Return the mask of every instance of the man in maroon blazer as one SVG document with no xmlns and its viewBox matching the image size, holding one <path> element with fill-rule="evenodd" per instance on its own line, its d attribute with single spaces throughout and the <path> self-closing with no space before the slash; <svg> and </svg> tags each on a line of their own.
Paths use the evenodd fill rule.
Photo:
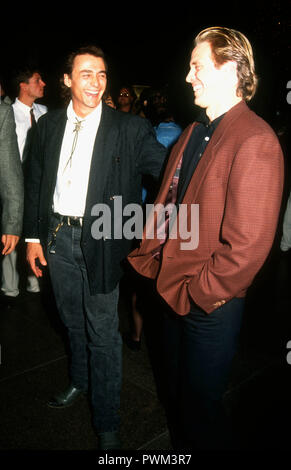
<svg viewBox="0 0 291 470">
<path fill-rule="evenodd" d="M 247 103 L 255 93 L 257 83 L 251 45 L 242 33 L 226 28 L 216 27 L 203 30 L 196 38 L 190 61 L 190 70 L 186 80 L 193 88 L 195 104 L 204 109 L 204 117 L 187 128 L 172 151 L 155 204 L 165 207 L 177 216 L 162 219 L 156 210 L 148 219 L 141 245 L 128 257 L 131 264 L 141 275 L 155 280 L 156 289 L 162 301 L 164 321 L 164 339 L 163 343 L 167 418 L 174 449 L 230 449 L 230 431 L 222 405 L 222 397 L 225 390 L 233 357 L 236 351 L 246 292 L 267 257 L 273 242 L 277 224 L 283 185 L 283 157 L 277 138 L 269 125 L 248 108 Z"/>
</svg>

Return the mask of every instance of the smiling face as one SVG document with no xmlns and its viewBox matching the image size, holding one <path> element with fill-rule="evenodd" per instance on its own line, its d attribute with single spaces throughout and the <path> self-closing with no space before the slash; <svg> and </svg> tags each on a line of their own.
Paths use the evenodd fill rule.
<svg viewBox="0 0 291 470">
<path fill-rule="evenodd" d="M 101 57 L 96 57 L 90 54 L 85 54 L 81 55 L 77 55 L 74 60 L 72 72 L 70 76 L 66 74 L 64 76 L 64 84 L 71 89 L 73 108 L 77 115 L 81 117 L 85 117 L 93 111 L 100 103 L 106 88 L 107 82 L 107 74 L 105 64 Z"/>
<path fill-rule="evenodd" d="M 205 108 L 209 117 L 215 118 L 222 108 L 230 104 L 234 104 L 237 100 L 236 91 L 237 85 L 236 64 L 233 62 L 226 62 L 218 67 L 213 60 L 211 48 L 210 44 L 206 41 L 200 43 L 193 49 L 190 62 L 190 70 L 185 80 L 192 85 L 194 96 L 194 103 L 200 107 Z"/>
</svg>

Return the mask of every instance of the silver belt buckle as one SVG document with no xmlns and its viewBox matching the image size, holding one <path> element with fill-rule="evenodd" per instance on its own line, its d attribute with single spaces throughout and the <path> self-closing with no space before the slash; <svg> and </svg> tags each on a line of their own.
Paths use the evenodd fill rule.
<svg viewBox="0 0 291 470">
<path fill-rule="evenodd" d="M 71 226 L 72 225 L 71 222 L 72 219 L 76 221 L 79 221 L 80 226 L 82 226 L 82 222 L 83 222 L 82 218 L 77 216 L 73 217 L 74 216 L 67 216 L 67 222 L 68 226 Z"/>
</svg>

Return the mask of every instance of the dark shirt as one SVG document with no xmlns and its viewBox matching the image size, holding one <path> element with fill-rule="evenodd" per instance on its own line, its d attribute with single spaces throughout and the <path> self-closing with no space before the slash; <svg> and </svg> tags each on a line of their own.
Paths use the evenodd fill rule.
<svg viewBox="0 0 291 470">
<path fill-rule="evenodd" d="M 186 190 L 195 170 L 197 165 L 205 150 L 214 132 L 224 115 L 223 114 L 211 122 L 205 113 L 201 113 L 196 121 L 200 123 L 195 126 L 193 130 L 183 155 L 182 165 L 180 171 L 176 204 L 181 203 Z"/>
<path fill-rule="evenodd" d="M 161 245 L 152 251 L 152 255 L 158 260 L 160 259 L 160 254 L 164 244 L 168 236 L 170 215 L 172 211 L 172 205 L 176 203 L 177 211 L 179 210 L 179 205 L 182 201 L 186 190 L 198 163 L 204 152 L 215 130 L 222 119 L 224 114 L 215 119 L 214 121 L 210 122 L 205 112 L 198 116 L 200 117 L 195 121 L 200 123 L 194 127 L 194 128 L 182 157 L 178 164 L 175 174 L 166 199 L 165 206 L 168 208 L 165 214 L 165 219 L 159 222 L 157 233 Z"/>
</svg>

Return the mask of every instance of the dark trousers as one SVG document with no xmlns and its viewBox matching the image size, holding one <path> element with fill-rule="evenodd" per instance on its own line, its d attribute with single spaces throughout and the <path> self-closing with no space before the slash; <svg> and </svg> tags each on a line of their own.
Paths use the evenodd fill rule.
<svg viewBox="0 0 291 470">
<path fill-rule="evenodd" d="M 80 245 L 82 227 L 63 225 L 57 234 L 55 253 L 48 252 L 47 256 L 52 286 L 60 315 L 68 333 L 71 356 L 70 372 L 72 384 L 77 388 L 90 391 L 93 411 L 93 422 L 97 432 L 112 431 L 119 430 L 119 414 L 121 381 L 122 343 L 119 331 L 118 304 L 119 290 L 118 286 L 109 294 L 90 295 L 86 267 Z M 58 221 L 53 219 L 52 228 L 56 226 Z"/>
<path fill-rule="evenodd" d="M 220 450 L 232 448 L 232 431 L 222 404 L 223 395 L 226 389 L 232 362 L 237 347 L 244 303 L 244 299 L 235 298 L 209 314 L 194 306 L 188 315 L 181 316 L 168 312 L 164 313 L 163 344 L 165 383 L 165 405 L 169 428 L 174 448 L 179 449 L 206 450 Z"/>
</svg>

